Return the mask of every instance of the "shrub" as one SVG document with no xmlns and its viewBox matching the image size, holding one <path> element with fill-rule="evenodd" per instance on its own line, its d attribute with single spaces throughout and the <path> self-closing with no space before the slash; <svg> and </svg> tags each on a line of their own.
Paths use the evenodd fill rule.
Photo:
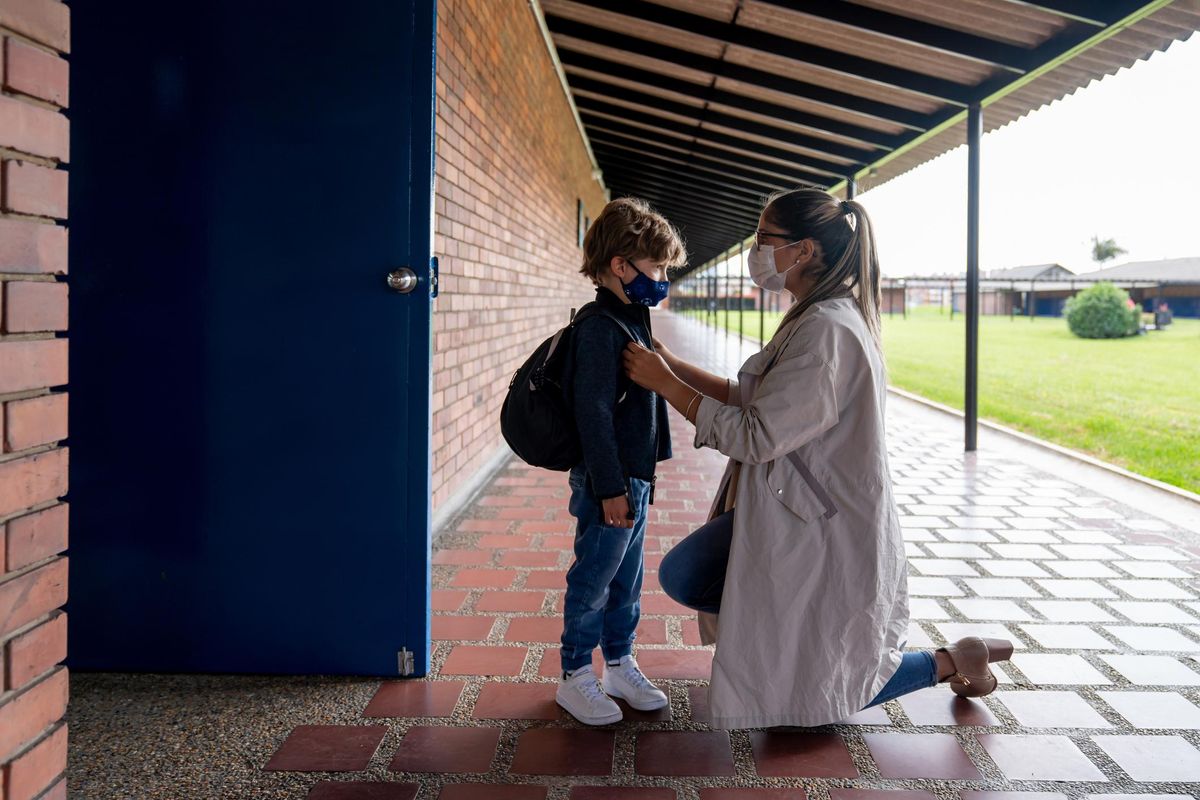
<svg viewBox="0 0 1200 800">
<path fill-rule="evenodd" d="M 1069 328 L 1077 336 L 1090 339 L 1117 338 L 1138 334 L 1140 328 L 1141 316 L 1139 307 L 1133 303 L 1126 291 L 1106 282 L 1101 282 L 1081 291 L 1067 301 L 1065 312 Z"/>
</svg>

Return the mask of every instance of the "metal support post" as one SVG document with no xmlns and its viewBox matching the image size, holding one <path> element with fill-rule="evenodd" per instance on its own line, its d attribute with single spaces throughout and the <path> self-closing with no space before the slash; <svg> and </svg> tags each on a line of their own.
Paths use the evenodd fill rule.
<svg viewBox="0 0 1200 800">
<path fill-rule="evenodd" d="M 972 453 L 977 449 L 979 310 L 980 290 L 979 277 L 980 191 L 980 150 L 983 122 L 982 109 L 978 102 L 969 106 L 967 126 L 968 149 L 967 257 L 966 318 L 966 365 L 964 405 L 965 421 L 965 450 Z"/>
</svg>

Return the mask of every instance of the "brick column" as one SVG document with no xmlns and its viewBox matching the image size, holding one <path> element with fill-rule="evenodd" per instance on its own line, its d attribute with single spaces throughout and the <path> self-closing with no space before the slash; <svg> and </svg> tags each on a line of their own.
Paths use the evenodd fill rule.
<svg viewBox="0 0 1200 800">
<path fill-rule="evenodd" d="M 67 491 L 67 449 L 59 444 L 67 437 L 67 227 L 68 122 L 62 111 L 68 106 L 68 64 L 61 56 L 69 51 L 69 10 L 59 0 L 0 0 L 0 361 L 0 739 L 0 796 L 5 800 L 65 798 L 67 670 L 59 664 L 66 656 L 66 619 L 60 608 L 67 599 L 67 506 L 59 500 Z"/>
</svg>

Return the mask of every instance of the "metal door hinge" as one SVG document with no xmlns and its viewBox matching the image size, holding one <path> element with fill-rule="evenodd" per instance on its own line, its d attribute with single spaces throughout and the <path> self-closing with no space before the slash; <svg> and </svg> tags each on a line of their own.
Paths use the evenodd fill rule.
<svg viewBox="0 0 1200 800">
<path fill-rule="evenodd" d="M 439 264 L 438 257 L 435 256 L 431 258 L 430 272 L 431 298 L 435 298 L 439 296 Z"/>
<path fill-rule="evenodd" d="M 405 676 L 411 675 L 415 673 L 415 654 L 406 648 L 402 648 L 398 653 L 398 671 L 400 675 Z"/>
</svg>

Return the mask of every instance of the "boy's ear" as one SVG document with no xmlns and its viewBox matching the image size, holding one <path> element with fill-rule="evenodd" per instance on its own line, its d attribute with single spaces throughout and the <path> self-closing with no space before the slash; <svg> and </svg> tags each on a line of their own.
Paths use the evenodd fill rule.
<svg viewBox="0 0 1200 800">
<path fill-rule="evenodd" d="M 626 261 L 624 257 L 620 256 L 613 256 L 610 260 L 609 267 L 611 272 L 618 277 L 622 277 L 626 268 Z"/>
</svg>

